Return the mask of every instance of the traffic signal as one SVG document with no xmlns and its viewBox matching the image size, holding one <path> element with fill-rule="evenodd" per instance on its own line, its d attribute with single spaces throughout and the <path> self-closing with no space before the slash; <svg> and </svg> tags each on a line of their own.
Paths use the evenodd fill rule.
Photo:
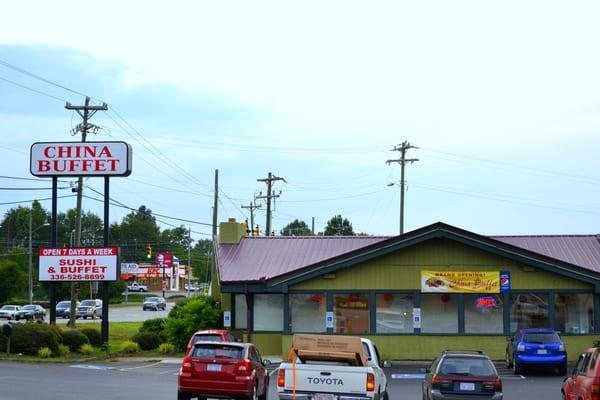
<svg viewBox="0 0 600 400">
<path fill-rule="evenodd" d="M 148 245 L 146 249 L 146 255 L 147 259 L 151 259 L 152 257 L 152 246 L 150 245 Z"/>
</svg>

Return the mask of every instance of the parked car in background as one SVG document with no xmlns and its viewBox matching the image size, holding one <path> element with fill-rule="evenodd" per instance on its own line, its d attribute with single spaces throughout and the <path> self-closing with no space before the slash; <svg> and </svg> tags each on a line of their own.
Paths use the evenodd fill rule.
<svg viewBox="0 0 600 400">
<path fill-rule="evenodd" d="M 131 292 L 147 292 L 148 290 L 148 289 L 146 285 L 137 284 L 139 283 L 135 282 L 130 285 L 127 286 L 127 290 Z"/>
<path fill-rule="evenodd" d="M 497 371 L 489 357 L 482 352 L 474 351 L 452 351 L 446 350 L 441 353 L 425 371 L 426 375 L 422 383 L 422 399 L 427 400 L 458 399 L 482 399 L 499 400 L 503 399 L 502 382 Z"/>
<path fill-rule="evenodd" d="M 195 292 L 200 291 L 200 287 L 197 285 L 191 284 L 185 284 L 184 286 L 184 290 L 187 291 L 193 291 Z"/>
<path fill-rule="evenodd" d="M 20 311 L 21 307 L 17 305 L 5 305 L 0 308 L 0 318 L 5 318 L 9 320 L 14 319 L 18 311 Z"/>
<path fill-rule="evenodd" d="M 197 342 L 183 360 L 178 376 L 178 385 L 177 400 L 187 400 L 197 397 L 203 399 L 213 397 L 222 398 L 226 397 L 254 399 L 266 399 L 269 385 L 269 375 L 265 366 L 270 364 L 270 360 L 262 360 L 258 350 L 252 343 L 220 342 Z"/>
<path fill-rule="evenodd" d="M 600 362 L 597 361 L 600 354 L 599 344 L 596 342 L 595 346 L 587 349 L 580 355 L 571 373 L 563 382 L 561 389 L 562 400 L 578 400 L 583 399 L 596 400 L 600 400 Z"/>
<path fill-rule="evenodd" d="M 15 315 L 16 320 L 22 319 L 31 320 L 44 320 L 46 316 L 46 312 L 44 308 L 39 305 L 29 304 L 22 307 Z"/>
<path fill-rule="evenodd" d="M 512 368 L 515 374 L 519 374 L 529 367 L 539 367 L 552 369 L 557 368 L 560 375 L 565 375 L 567 370 L 567 353 L 565 345 L 558 333 L 551 329 L 543 328 L 528 328 L 518 330 L 515 335 L 509 338 L 506 349 L 506 363 L 507 367 Z"/>
<path fill-rule="evenodd" d="M 70 300 L 66 300 L 64 301 L 60 301 L 56 306 L 56 317 L 69 318 L 70 318 L 70 312 L 71 302 Z M 77 301 L 76 304 L 76 308 L 80 306 L 81 302 Z"/>
<path fill-rule="evenodd" d="M 102 318 L 102 306 L 103 308 L 102 300 L 96 299 L 82 301 L 76 310 L 76 319 L 79 318 L 87 319 L 88 318 Z"/>
<path fill-rule="evenodd" d="M 189 353 L 195 343 L 202 341 L 207 342 L 240 342 L 232 333 L 225 329 L 215 329 L 213 330 L 203 330 L 195 332 L 190 339 L 186 349 L 186 355 Z"/>
<path fill-rule="evenodd" d="M 143 305 L 142 307 L 144 311 L 148 310 L 152 310 L 156 311 L 161 310 L 165 310 L 166 308 L 166 302 L 164 298 L 162 297 L 149 297 L 144 300 Z"/>
</svg>

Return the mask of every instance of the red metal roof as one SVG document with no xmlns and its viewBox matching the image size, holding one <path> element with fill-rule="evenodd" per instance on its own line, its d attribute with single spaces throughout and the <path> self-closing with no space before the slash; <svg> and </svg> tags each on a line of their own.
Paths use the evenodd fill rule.
<svg viewBox="0 0 600 400">
<path fill-rule="evenodd" d="M 596 272 L 600 272 L 600 236 L 596 235 L 541 235 L 537 236 L 494 236 L 490 238 L 559 260 L 579 266 Z"/>
<path fill-rule="evenodd" d="M 270 237 L 243 237 L 238 244 L 218 244 L 217 249 L 217 257 L 220 279 L 224 283 L 247 282 L 268 280 L 333 258 L 352 251 L 390 239 L 393 236 L 353 236 L 349 237 L 335 236 L 288 237 L 282 236 L 272 236 Z M 600 235 L 549 235 L 547 236 L 490 236 L 490 238 L 533 252 L 600 273 Z"/>
<path fill-rule="evenodd" d="M 319 236 L 301 237 L 271 236 L 269 237 L 243 237 L 239 244 L 219 244 L 217 248 L 217 257 L 219 268 L 220 280 L 224 282 L 257 281 L 270 279 L 340 255 L 384 240 L 389 237 L 363 236 Z"/>
</svg>

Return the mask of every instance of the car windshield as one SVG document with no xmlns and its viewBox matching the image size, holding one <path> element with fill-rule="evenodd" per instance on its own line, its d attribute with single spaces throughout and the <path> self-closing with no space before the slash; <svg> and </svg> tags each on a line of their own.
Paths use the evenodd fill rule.
<svg viewBox="0 0 600 400">
<path fill-rule="evenodd" d="M 468 376 L 485 377 L 496 376 L 495 370 L 490 360 L 483 357 L 445 357 L 442 362 L 439 369 L 439 373 L 442 375 L 459 375 Z"/>
<path fill-rule="evenodd" d="M 36 306 L 34 305 L 26 305 L 22 308 L 25 310 L 35 310 L 36 308 Z"/>
<path fill-rule="evenodd" d="M 222 336 L 217 334 L 199 334 L 201 335 L 196 335 L 194 338 L 194 343 L 203 342 L 223 342 Z"/>
<path fill-rule="evenodd" d="M 539 344 L 544 344 L 561 342 L 559 337 L 556 333 L 552 332 L 550 333 L 526 333 L 523 338 L 523 342 L 530 343 Z"/>
<path fill-rule="evenodd" d="M 70 307 L 70 301 L 62 301 L 58 303 L 56 307 L 59 308 L 65 308 Z"/>
<path fill-rule="evenodd" d="M 96 304 L 97 303 L 93 300 L 83 300 L 85 301 L 81 302 L 81 306 L 95 306 Z"/>
<path fill-rule="evenodd" d="M 16 309 L 16 306 L 6 305 L 4 306 L 2 306 L 1 310 L 12 310 Z"/>
<path fill-rule="evenodd" d="M 144 301 L 149 302 L 160 302 L 160 298 L 156 297 L 150 297 L 152 298 L 148 298 Z"/>
<path fill-rule="evenodd" d="M 191 355 L 194 357 L 224 358 L 231 359 L 242 359 L 243 353 L 243 348 L 239 346 L 225 345 L 214 343 L 201 343 L 195 345 Z"/>
</svg>

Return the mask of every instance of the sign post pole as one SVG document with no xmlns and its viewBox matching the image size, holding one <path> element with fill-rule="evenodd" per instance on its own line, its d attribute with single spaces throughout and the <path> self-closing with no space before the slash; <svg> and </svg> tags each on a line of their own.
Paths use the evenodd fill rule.
<svg viewBox="0 0 600 400">
<path fill-rule="evenodd" d="M 57 189 L 58 177 L 53 175 L 52 180 L 52 199 L 51 222 L 51 247 L 56 247 L 57 239 Z M 50 324 L 56 324 L 56 293 L 56 282 L 50 282 Z"/>
<path fill-rule="evenodd" d="M 102 281 L 102 296 L 103 304 L 102 311 L 101 334 L 103 346 L 107 346 L 109 338 L 109 304 L 110 300 L 109 285 L 109 281 Z M 104 234 L 104 246 L 109 247 L 109 199 L 110 201 L 109 192 L 109 176 L 104 176 Z M 120 264 L 117 260 L 117 266 Z M 120 276 L 117 272 L 117 278 Z"/>
</svg>

